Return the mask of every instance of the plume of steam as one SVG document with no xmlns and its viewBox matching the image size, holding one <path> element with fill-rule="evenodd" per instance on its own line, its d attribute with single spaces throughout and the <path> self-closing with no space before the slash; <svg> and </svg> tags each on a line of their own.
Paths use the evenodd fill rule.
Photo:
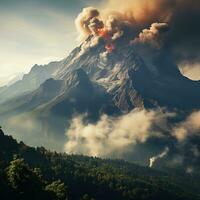
<svg viewBox="0 0 200 200">
<path fill-rule="evenodd" d="M 132 112 L 117 118 L 112 118 L 105 115 L 95 124 L 84 124 L 82 119 L 79 117 L 73 119 L 71 126 L 66 132 L 67 140 L 65 147 L 65 152 L 70 153 L 75 153 L 88 155 L 93 156 L 101 156 L 112 155 L 112 153 L 117 152 L 127 151 L 129 146 L 133 146 L 137 143 L 144 143 L 149 137 L 156 136 L 160 137 L 161 136 L 159 131 L 155 129 L 155 125 L 164 124 L 167 117 L 166 115 L 159 111 L 136 110 L 132 111 Z"/>
<path fill-rule="evenodd" d="M 183 141 L 188 137 L 196 134 L 200 132 L 200 111 L 196 111 L 191 114 L 190 115 L 186 120 L 178 124 L 174 127 L 173 132 L 174 136 L 178 139 L 178 141 L 182 142 Z"/>
<path fill-rule="evenodd" d="M 151 168 L 152 168 L 154 164 L 158 159 L 162 159 L 163 158 L 168 154 L 169 150 L 169 149 L 170 148 L 166 147 L 163 152 L 156 156 L 152 157 L 151 157 L 149 161 L 150 161 L 149 166 Z"/>
</svg>

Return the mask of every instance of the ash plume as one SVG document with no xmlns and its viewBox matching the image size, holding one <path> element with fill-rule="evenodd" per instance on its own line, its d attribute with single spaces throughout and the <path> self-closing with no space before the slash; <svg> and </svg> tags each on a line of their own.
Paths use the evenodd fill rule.
<svg viewBox="0 0 200 200">
<path fill-rule="evenodd" d="M 107 0 L 105 4 L 98 9 L 89 7 L 84 9 L 80 15 L 76 18 L 76 24 L 82 39 L 84 39 L 91 35 L 94 37 L 98 36 L 104 40 L 106 50 L 111 53 L 116 48 L 118 48 L 118 42 L 123 40 L 123 44 L 128 44 L 132 41 L 136 40 L 147 41 L 154 44 L 155 47 L 160 47 L 159 43 L 163 44 L 163 48 L 169 51 L 172 55 L 177 64 L 184 62 L 193 62 L 200 63 L 200 39 L 199 41 L 200 29 L 199 23 L 200 15 L 200 4 L 199 0 L 190 1 L 186 0 L 150 0 L 152 1 L 144 0 L 124 0 L 122 5 L 120 0 Z M 158 36 L 160 32 L 165 31 L 170 28 L 167 34 L 163 37 Z"/>
<path fill-rule="evenodd" d="M 80 35 L 79 39 L 81 40 L 85 40 L 87 37 L 89 35 L 96 32 L 98 28 L 102 28 L 103 26 L 103 22 L 99 20 L 100 13 L 99 12 L 96 8 L 90 7 L 86 8 L 84 8 L 80 14 L 78 16 L 75 21 L 75 26 L 76 24 L 77 29 L 80 33 Z"/>
<path fill-rule="evenodd" d="M 144 45 L 149 45 L 156 48 L 161 48 L 162 43 L 163 41 L 163 37 L 162 37 L 164 33 L 169 31 L 169 28 L 168 24 L 164 23 L 153 23 L 149 29 L 144 29 L 139 35 L 132 43 L 132 44 L 136 44 L 141 43 Z"/>
</svg>

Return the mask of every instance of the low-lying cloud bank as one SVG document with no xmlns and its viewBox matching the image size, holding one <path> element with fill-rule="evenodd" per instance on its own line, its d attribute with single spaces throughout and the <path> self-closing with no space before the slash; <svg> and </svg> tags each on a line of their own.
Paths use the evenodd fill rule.
<svg viewBox="0 0 200 200">
<path fill-rule="evenodd" d="M 151 138 L 156 138 L 161 140 L 164 138 L 171 138 L 179 149 L 180 144 L 186 143 L 187 139 L 200 134 L 200 111 L 196 111 L 192 113 L 181 122 L 171 124 L 169 121 L 177 115 L 174 113 L 166 112 L 162 110 L 140 110 L 136 109 L 129 113 L 119 117 L 110 117 L 104 114 L 95 124 L 89 123 L 84 123 L 83 117 L 80 116 L 73 119 L 71 125 L 67 131 L 66 130 L 67 141 L 65 145 L 65 152 L 72 154 L 82 154 L 92 156 L 123 158 L 124 153 L 128 153 L 133 152 L 135 147 L 139 144 L 144 145 Z M 170 150 L 171 146 L 167 147 L 167 143 L 162 145 L 159 152 L 153 156 L 149 157 L 151 168 L 157 160 L 165 157 L 174 150 Z M 192 151 L 193 144 L 191 144 L 191 149 Z"/>
<path fill-rule="evenodd" d="M 106 156 L 115 152 L 120 152 L 127 151 L 128 147 L 135 145 L 137 143 L 144 143 L 150 137 L 162 137 L 161 128 L 167 128 L 167 118 L 173 115 L 172 113 L 164 113 L 160 111 L 156 111 L 150 110 L 151 111 L 143 110 L 135 110 L 120 117 L 115 118 L 104 115 L 101 118 L 96 124 L 84 124 L 82 118 L 83 117 L 77 117 L 72 120 L 71 127 L 66 131 L 67 138 L 67 142 L 65 146 L 65 151 L 68 153 L 75 153 L 84 154 L 92 156 Z"/>
</svg>

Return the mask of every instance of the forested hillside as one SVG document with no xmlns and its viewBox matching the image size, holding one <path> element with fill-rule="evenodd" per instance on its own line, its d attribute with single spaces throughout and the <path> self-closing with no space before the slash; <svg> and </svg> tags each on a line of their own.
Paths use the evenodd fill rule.
<svg viewBox="0 0 200 200">
<path fill-rule="evenodd" d="M 59 154 L 55 152 L 50 152 L 43 148 L 33 148 L 26 145 L 22 142 L 19 143 L 10 136 L 6 136 L 0 129 L 0 199 L 5 200 L 9 199 L 22 200 L 52 200 L 62 200 L 66 199 L 71 200 L 131 200 L 135 199 L 140 200 L 166 200 L 192 200 L 200 199 L 199 181 L 191 176 L 187 176 L 181 177 L 177 175 L 176 177 L 169 174 L 151 169 L 147 167 L 143 167 L 120 160 L 113 160 L 88 157 L 77 155 L 73 155 Z"/>
</svg>

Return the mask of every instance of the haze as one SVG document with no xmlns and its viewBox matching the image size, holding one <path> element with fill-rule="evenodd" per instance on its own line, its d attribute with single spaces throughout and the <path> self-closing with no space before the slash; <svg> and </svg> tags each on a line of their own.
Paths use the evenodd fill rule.
<svg viewBox="0 0 200 200">
<path fill-rule="evenodd" d="M 0 86 L 5 84 L 15 77 L 22 73 L 27 73 L 34 64 L 46 64 L 51 61 L 59 60 L 67 56 L 67 55 L 77 44 L 77 40 L 76 42 L 77 35 L 74 24 L 74 19 L 83 7 L 95 4 L 100 1 L 80 0 L 71 1 L 69 0 L 58 0 L 60 1 L 46 0 L 0 0 L 0 22 L 1 26 L 0 35 L 0 80 Z"/>
</svg>

